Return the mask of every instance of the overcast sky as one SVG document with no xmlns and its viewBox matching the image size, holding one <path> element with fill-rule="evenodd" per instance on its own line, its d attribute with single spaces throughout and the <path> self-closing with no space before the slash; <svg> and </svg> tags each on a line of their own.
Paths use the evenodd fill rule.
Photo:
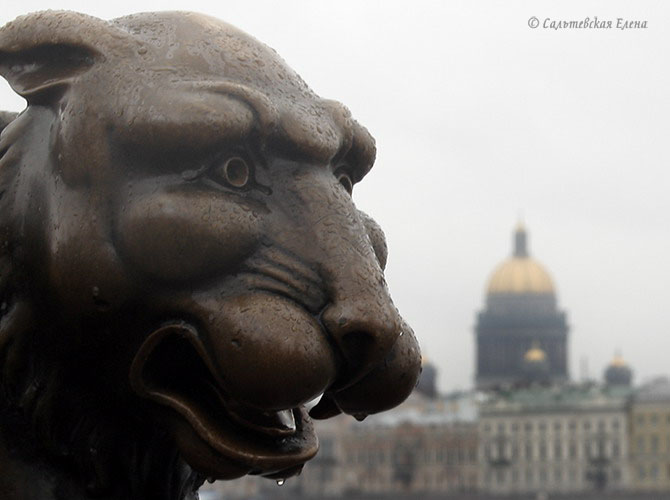
<svg viewBox="0 0 670 500">
<path fill-rule="evenodd" d="M 580 376 L 580 359 L 587 357 L 590 375 L 598 378 L 617 348 L 631 364 L 638 382 L 670 371 L 670 97 L 670 7 L 659 1 L 462 2 L 424 1 L 180 1 L 117 0 L 113 2 L 0 0 L 0 25 L 26 12 L 51 8 L 76 10 L 107 19 L 139 11 L 179 9 L 203 12 L 236 25 L 277 50 L 320 96 L 343 101 L 378 140 L 377 166 L 353 193 L 358 206 L 375 218 L 385 230 L 391 251 L 386 275 L 396 304 L 415 329 L 424 353 L 439 369 L 441 390 L 470 387 L 474 373 L 474 314 L 483 306 L 485 286 L 494 267 L 511 253 L 511 231 L 521 215 L 529 230 L 530 252 L 546 266 L 557 285 L 559 304 L 570 320 L 570 365 L 574 379 Z M 595 18 L 612 21 L 612 29 L 546 29 L 552 21 L 577 21 Z M 19 111 L 25 104 L 0 79 L 0 109 Z M 616 29 L 617 18 L 647 22 L 647 29 Z M 541 25 L 529 28 L 529 18 L 536 17 Z"/>
</svg>

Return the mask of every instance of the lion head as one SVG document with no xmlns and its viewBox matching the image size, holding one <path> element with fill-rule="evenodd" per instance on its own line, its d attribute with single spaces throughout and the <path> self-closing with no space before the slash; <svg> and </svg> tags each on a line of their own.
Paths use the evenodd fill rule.
<svg viewBox="0 0 670 500">
<path fill-rule="evenodd" d="M 6 448 L 19 450 L 12 459 L 24 464 L 38 459 L 74 490 L 80 486 L 90 494 L 129 498 L 184 498 L 207 478 L 229 479 L 252 473 L 279 479 L 295 474 L 317 452 L 317 440 L 304 404 L 322 395 L 310 415 L 322 419 L 344 411 L 359 418 L 395 406 L 409 394 L 418 376 L 420 358 L 416 340 L 390 300 L 383 274 L 388 250 L 380 227 L 352 203 L 352 189 L 372 167 L 375 155 L 374 141 L 341 104 L 318 98 L 275 52 L 227 23 L 192 13 L 147 13 L 106 21 L 71 12 L 43 12 L 22 17 L 0 29 L 0 72 L 29 105 L 5 127 L 0 138 L 0 365 L 1 371 L 0 420 Z"/>
</svg>

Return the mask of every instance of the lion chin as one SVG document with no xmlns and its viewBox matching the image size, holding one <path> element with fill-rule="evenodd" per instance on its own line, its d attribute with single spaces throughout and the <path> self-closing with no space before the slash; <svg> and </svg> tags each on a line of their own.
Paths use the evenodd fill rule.
<svg viewBox="0 0 670 500">
<path fill-rule="evenodd" d="M 48 11 L 21 17 L 0 29 L 0 73 L 29 104 L 20 115 L 0 114 L 0 348 L 0 464 L 15 491 L 32 474 L 42 474 L 26 497 L 51 499 L 50 491 L 72 491 L 70 498 L 191 499 L 204 479 L 232 479 L 249 473 L 279 479 L 294 475 L 317 453 L 318 443 L 312 421 L 346 413 L 358 419 L 396 406 L 410 394 L 418 378 L 421 357 L 415 336 L 392 302 L 384 277 L 388 248 L 381 228 L 353 203 L 353 191 L 375 163 L 375 141 L 342 104 L 317 97 L 272 49 L 226 23 L 198 14 L 178 12 L 144 13 L 106 21 L 75 13 Z M 319 400 L 307 413 L 306 403 Z"/>
</svg>

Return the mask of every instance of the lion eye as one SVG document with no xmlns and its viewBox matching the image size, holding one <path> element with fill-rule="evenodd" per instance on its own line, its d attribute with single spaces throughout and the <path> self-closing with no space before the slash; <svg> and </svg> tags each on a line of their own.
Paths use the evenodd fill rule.
<svg viewBox="0 0 670 500">
<path fill-rule="evenodd" d="M 247 163 L 243 158 L 237 157 L 233 157 L 228 159 L 221 165 L 216 168 L 216 173 L 219 178 L 225 181 L 225 183 L 235 188 L 243 188 L 250 182 L 250 169 Z"/>
<path fill-rule="evenodd" d="M 340 173 L 338 176 L 338 180 L 339 182 L 349 194 L 352 194 L 353 188 L 353 183 L 349 175 L 345 173 Z"/>
</svg>

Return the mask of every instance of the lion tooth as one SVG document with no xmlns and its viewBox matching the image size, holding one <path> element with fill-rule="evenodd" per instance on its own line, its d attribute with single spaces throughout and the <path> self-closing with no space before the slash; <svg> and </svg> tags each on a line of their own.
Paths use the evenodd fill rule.
<svg viewBox="0 0 670 500">
<path fill-rule="evenodd" d="M 296 424 L 294 415 L 292 410 L 284 410 L 276 412 L 280 423 L 288 430 L 295 431 L 296 429 Z"/>
<path fill-rule="evenodd" d="M 229 416 L 237 423 L 249 429 L 273 436 L 285 436 L 294 434 L 297 430 L 296 420 L 292 409 L 276 411 L 270 410 L 265 411 L 253 408 L 234 401 L 229 400 L 224 403 Z"/>
</svg>

